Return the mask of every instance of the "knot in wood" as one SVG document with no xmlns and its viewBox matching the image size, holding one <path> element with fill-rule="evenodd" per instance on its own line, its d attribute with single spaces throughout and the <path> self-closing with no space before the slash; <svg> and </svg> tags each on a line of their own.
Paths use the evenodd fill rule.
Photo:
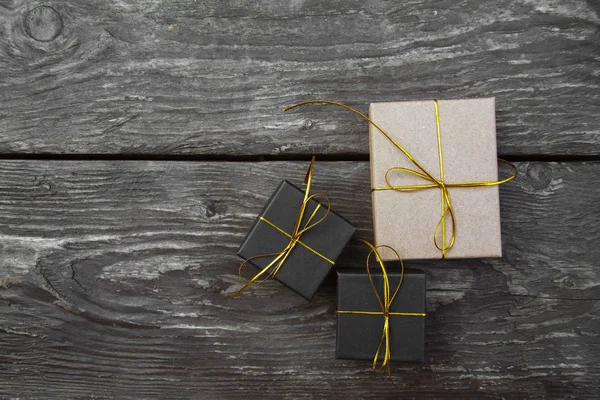
<svg viewBox="0 0 600 400">
<path fill-rule="evenodd" d="M 37 41 L 44 42 L 52 41 L 59 36 L 63 29 L 63 20 L 59 13 L 51 7 L 47 6 L 40 6 L 29 11 L 25 18 L 25 29 L 28 35 Z"/>
<path fill-rule="evenodd" d="M 536 190 L 540 190 L 544 189 L 549 186 L 552 181 L 553 175 L 553 171 L 551 167 L 546 163 L 535 162 L 528 164 L 526 173 L 530 183 L 532 187 Z"/>
</svg>

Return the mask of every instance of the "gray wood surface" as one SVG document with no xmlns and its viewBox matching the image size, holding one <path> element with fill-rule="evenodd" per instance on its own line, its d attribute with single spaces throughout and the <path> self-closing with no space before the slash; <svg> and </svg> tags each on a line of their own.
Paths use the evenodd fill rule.
<svg viewBox="0 0 600 400">
<path fill-rule="evenodd" d="M 426 364 L 420 365 L 393 363 L 393 373 L 399 387 L 420 381 L 410 392 L 395 388 L 384 375 L 373 375 L 368 361 L 335 360 L 335 283 L 332 275 L 313 301 L 309 303 L 272 280 L 232 301 L 220 298 L 240 287 L 235 251 L 265 201 L 283 177 L 301 182 L 307 162 L 234 162 L 56 161 L 0 161 L 0 369 L 0 395 L 4 398 L 365 398 L 557 398 L 596 398 L 599 388 L 600 273 L 597 263 L 600 258 L 599 196 L 600 162 L 521 162 L 518 179 L 500 188 L 504 258 L 413 263 L 427 273 Z M 368 162 L 320 162 L 315 169 L 315 190 L 327 191 L 336 210 L 361 227 L 360 237 L 371 238 Z M 354 244 L 344 252 L 339 264 L 361 266 L 365 251 Z"/>
<path fill-rule="evenodd" d="M 370 101 L 493 96 L 497 97 L 499 153 L 503 156 L 596 156 L 600 154 L 599 110 L 600 4 L 597 0 L 517 0 L 444 2 L 423 0 L 403 2 L 381 0 L 359 1 L 247 1 L 183 0 L 179 1 L 95 0 L 68 2 L 52 0 L 45 1 L 17 0 L 0 2 L 0 154 L 124 155 L 161 156 L 273 156 L 307 154 L 366 155 L 367 149 L 366 125 L 341 110 L 318 108 L 282 115 L 282 107 L 311 97 L 343 101 L 365 112 Z"/>
<path fill-rule="evenodd" d="M 333 398 L 504 399 L 595 399 L 600 391 L 600 162 L 600 3 L 596 0 L 332 1 L 160 0 L 0 0 L 0 399 L 126 398 L 163 399 Z M 346 111 L 316 105 L 284 114 L 281 108 L 301 100 L 320 98 L 342 101 L 366 113 L 369 102 L 410 99 L 484 97 L 497 97 L 498 154 L 518 162 L 519 178 L 500 188 L 504 258 L 409 263 L 427 273 L 426 362 L 422 365 L 393 363 L 395 385 L 370 370 L 370 362 L 335 359 L 335 280 L 332 274 L 311 303 L 271 280 L 234 301 L 221 298 L 240 287 L 235 252 L 260 209 L 282 178 L 301 183 L 310 154 L 320 154 L 314 189 L 326 192 L 337 210 L 360 228 L 359 237 L 372 238 L 367 125 Z M 366 251 L 352 243 L 338 263 L 361 268 Z"/>
</svg>

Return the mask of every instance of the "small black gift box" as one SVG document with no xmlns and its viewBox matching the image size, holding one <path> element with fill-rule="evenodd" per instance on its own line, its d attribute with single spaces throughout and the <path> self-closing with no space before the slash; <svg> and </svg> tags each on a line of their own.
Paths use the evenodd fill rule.
<svg viewBox="0 0 600 400">
<path fill-rule="evenodd" d="M 308 300 L 312 298 L 342 251 L 357 229 L 346 220 L 331 210 L 327 213 L 327 206 L 321 204 L 312 197 L 307 203 L 301 226 L 305 226 L 307 221 L 312 217 L 310 223 L 319 222 L 302 234 L 274 277 L 281 282 Z M 240 247 L 237 254 L 263 270 L 276 256 L 252 258 L 258 255 L 277 253 L 290 244 L 290 237 L 296 223 L 299 211 L 304 201 L 305 192 L 287 181 L 283 181 L 272 196 Z"/>
<path fill-rule="evenodd" d="M 382 341 L 384 326 L 384 317 L 380 303 L 372 288 L 376 289 L 380 299 L 384 300 L 384 279 L 381 271 L 371 271 L 373 286 L 371 285 L 368 274 L 362 269 L 351 268 L 337 269 L 338 283 L 337 291 L 338 303 L 336 357 L 346 359 L 366 359 L 373 360 Z M 424 362 L 425 278 L 423 271 L 406 269 L 401 286 L 397 294 L 393 299 L 389 308 L 389 325 L 390 361 Z M 390 266 L 387 270 L 391 297 L 396 289 L 402 275 L 399 262 L 385 262 Z M 379 352 L 379 362 L 384 358 L 385 344 Z"/>
</svg>

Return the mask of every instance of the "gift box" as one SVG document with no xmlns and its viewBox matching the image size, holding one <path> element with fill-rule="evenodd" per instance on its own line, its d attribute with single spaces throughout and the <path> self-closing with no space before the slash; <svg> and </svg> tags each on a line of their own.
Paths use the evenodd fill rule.
<svg viewBox="0 0 600 400">
<path fill-rule="evenodd" d="M 337 296 L 338 300 L 336 357 L 346 359 L 364 359 L 373 360 L 381 342 L 384 326 L 384 319 L 381 306 L 373 290 L 373 286 L 377 291 L 380 299 L 383 299 L 383 276 L 381 272 L 371 272 L 373 283 L 372 287 L 368 276 L 362 269 L 350 268 L 338 268 L 337 274 L 338 280 Z M 405 270 L 401 286 L 389 308 L 390 361 L 423 362 L 424 356 L 425 298 L 425 276 L 422 270 Z M 398 261 L 385 263 L 390 265 L 387 271 L 391 292 L 395 290 L 402 275 Z M 383 359 L 385 352 L 383 348 L 379 353 L 379 362 Z M 373 314 L 361 314 L 361 312 L 371 313 Z"/>
<path fill-rule="evenodd" d="M 299 294 L 308 300 L 313 297 L 334 264 L 339 255 L 357 230 L 352 224 L 332 210 L 327 213 L 327 206 L 321 204 L 313 197 L 307 203 L 301 225 L 303 227 L 311 216 L 314 223 L 323 220 L 301 235 L 298 242 L 292 249 L 274 278 Z M 303 203 L 305 192 L 287 181 L 283 181 L 272 196 L 248 233 L 237 254 L 255 266 L 262 269 L 268 266 L 275 256 L 254 258 L 258 255 L 278 253 L 288 245 L 297 219 L 299 210 Z"/>
<path fill-rule="evenodd" d="M 370 125 L 370 160 L 375 244 L 387 244 L 393 247 L 406 259 L 470 258 L 501 257 L 501 243 L 495 118 L 495 104 L 493 98 L 372 103 L 369 110 L 371 120 L 387 133 L 389 138 L 374 125 Z M 400 146 L 435 179 L 430 179 L 399 147 Z M 383 259 L 393 259 L 394 255 L 383 250 Z M 447 210 L 449 205 L 454 216 Z M 494 185 L 486 186 L 491 181 Z"/>
</svg>

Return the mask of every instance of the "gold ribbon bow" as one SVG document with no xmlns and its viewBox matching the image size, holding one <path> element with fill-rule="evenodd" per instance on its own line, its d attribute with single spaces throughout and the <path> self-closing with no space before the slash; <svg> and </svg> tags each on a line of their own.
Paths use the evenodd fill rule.
<svg viewBox="0 0 600 400">
<path fill-rule="evenodd" d="M 313 156 L 308 170 L 305 179 L 306 188 L 303 201 L 298 212 L 292 233 L 290 234 L 262 216 L 259 216 L 259 220 L 267 224 L 280 232 L 289 238 L 289 242 L 281 251 L 274 253 L 256 255 L 243 261 L 238 270 L 238 275 L 242 278 L 242 271 L 246 264 L 252 260 L 260 258 L 274 257 L 272 261 L 260 271 L 252 278 L 246 282 L 244 286 L 235 293 L 225 298 L 235 298 L 241 294 L 254 283 L 261 283 L 270 278 L 274 278 L 298 243 L 305 248 L 323 259 L 333 265 L 333 261 L 301 241 L 300 237 L 305 233 L 323 221 L 329 213 L 330 209 L 330 201 L 324 194 L 309 194 L 311 188 L 315 157 Z M 320 198 L 326 202 L 326 211 L 324 215 L 313 223 L 313 220 L 321 206 L 320 201 L 304 224 L 302 224 L 308 203 L 314 198 Z"/>
<path fill-rule="evenodd" d="M 393 167 L 387 170 L 385 176 L 386 186 L 373 188 L 372 191 L 391 190 L 402 192 L 439 188 L 441 195 L 441 216 L 434 233 L 434 244 L 442 253 L 442 258 L 446 258 L 446 254 L 454 245 L 456 238 L 456 220 L 448 188 L 497 186 L 509 182 L 517 176 L 517 169 L 515 165 L 502 159 L 497 160 L 512 167 L 515 171 L 513 175 L 505 179 L 496 181 L 446 183 L 444 175 L 444 169 L 438 101 L 433 100 L 436 123 L 437 138 L 440 172 L 440 179 L 436 177 L 422 166 L 411 154 L 376 123 L 365 115 L 357 110 L 338 102 L 326 100 L 308 100 L 285 108 L 283 112 L 308 104 L 329 104 L 344 108 L 356 114 L 370 123 L 379 131 L 414 164 L 417 169 L 412 169 L 400 167 Z M 394 171 L 409 173 L 425 180 L 430 183 L 414 185 L 392 185 L 389 180 L 388 175 Z M 447 241 L 447 215 L 451 219 L 451 235 L 450 242 Z M 437 239 L 441 229 L 441 245 Z"/>
<path fill-rule="evenodd" d="M 375 247 L 370 243 L 361 239 L 360 241 L 366 244 L 371 250 L 367 257 L 366 264 L 367 274 L 373 291 L 378 301 L 381 311 L 374 311 L 338 310 L 337 314 L 379 315 L 383 316 L 384 321 L 383 325 L 382 336 L 374 358 L 372 367 L 375 372 L 379 373 L 386 369 L 391 378 L 391 370 L 390 366 L 391 356 L 390 327 L 389 320 L 390 316 L 426 317 L 426 313 L 401 312 L 391 312 L 390 308 L 402 285 L 404 274 L 404 266 L 401 258 L 397 251 L 390 246 L 384 245 Z M 378 250 L 381 248 L 386 248 L 394 252 L 400 262 L 401 268 L 401 274 L 399 282 L 394 292 L 391 292 L 389 280 L 385 266 Z M 380 297 L 374 284 L 369 265 L 370 258 L 374 254 L 382 272 L 383 282 L 383 298 Z M 385 348 L 381 364 L 378 368 L 379 356 L 385 345 Z"/>
</svg>

